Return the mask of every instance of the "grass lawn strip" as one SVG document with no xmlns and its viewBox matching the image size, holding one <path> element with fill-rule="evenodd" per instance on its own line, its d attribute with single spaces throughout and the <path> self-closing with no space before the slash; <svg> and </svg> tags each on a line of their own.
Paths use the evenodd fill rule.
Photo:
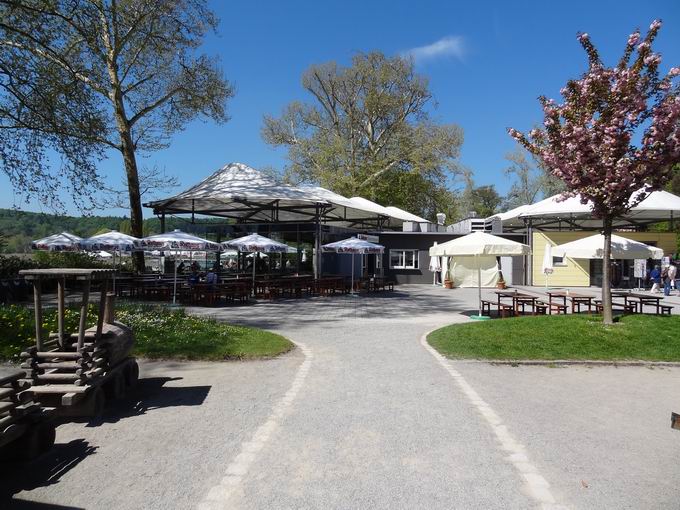
<svg viewBox="0 0 680 510">
<path fill-rule="evenodd" d="M 680 316 L 629 315 L 622 317 L 612 326 L 603 326 L 601 317 L 584 315 L 549 315 L 545 316 L 531 316 L 481 322 L 451 325 L 432 332 L 428 337 L 428 342 L 441 353 L 449 358 L 508 360 L 592 360 L 615 361 L 635 360 L 658 361 L 680 361 Z"/>
<path fill-rule="evenodd" d="M 206 318 L 187 315 L 183 310 L 143 304 L 117 304 L 116 319 L 132 328 L 137 339 L 133 353 L 135 356 L 157 359 L 212 360 L 249 359 L 266 358 L 276 356 L 292 349 L 293 343 L 281 336 L 264 330 L 233 325 Z M 28 346 L 34 345 L 34 319 L 32 311 L 21 305 L 0 306 L 0 360 L 19 362 L 19 353 Z M 79 316 L 78 310 L 68 308 L 65 314 L 65 330 L 71 332 L 77 331 Z M 56 310 L 48 310 L 43 319 L 44 331 L 56 331 Z M 97 317 L 97 306 L 91 305 L 88 315 L 88 326 L 95 325 Z"/>
</svg>

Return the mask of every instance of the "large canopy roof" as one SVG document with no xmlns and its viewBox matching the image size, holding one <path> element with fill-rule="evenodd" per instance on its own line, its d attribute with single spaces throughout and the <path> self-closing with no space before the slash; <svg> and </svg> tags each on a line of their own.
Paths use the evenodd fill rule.
<svg viewBox="0 0 680 510">
<path fill-rule="evenodd" d="M 530 219 L 535 226 L 549 227 L 561 224 L 566 227 L 570 226 L 584 228 L 598 228 L 602 226 L 602 220 L 592 217 L 592 206 L 590 202 L 583 204 L 579 196 L 563 199 L 560 193 L 533 204 L 521 206 L 504 213 L 495 215 L 503 222 L 504 227 L 524 227 L 525 221 Z M 652 192 L 641 202 L 632 208 L 626 216 L 615 221 L 614 226 L 621 227 L 633 227 L 680 217 L 680 197 L 668 192 L 660 190 Z"/>
<path fill-rule="evenodd" d="M 359 197 L 349 199 L 331 191 L 317 186 L 309 185 L 295 186 L 283 183 L 242 163 L 229 163 L 196 185 L 170 198 L 150 202 L 144 206 L 153 208 L 154 213 L 187 213 L 226 217 L 249 223 L 286 222 L 311 222 L 319 218 L 321 222 L 350 227 L 359 226 L 398 227 L 405 221 L 425 220 L 396 208 L 389 209 Z"/>
</svg>

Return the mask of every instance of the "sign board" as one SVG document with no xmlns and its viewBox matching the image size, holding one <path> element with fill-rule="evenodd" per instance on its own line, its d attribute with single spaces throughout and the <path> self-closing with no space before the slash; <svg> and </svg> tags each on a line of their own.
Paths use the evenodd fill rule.
<svg viewBox="0 0 680 510">
<path fill-rule="evenodd" d="M 374 235 L 364 234 L 357 234 L 357 238 L 373 243 L 378 243 L 379 241 L 379 237 Z"/>
<path fill-rule="evenodd" d="M 635 259 L 634 264 L 634 278 L 646 278 L 647 270 L 647 261 L 644 259 Z"/>
</svg>

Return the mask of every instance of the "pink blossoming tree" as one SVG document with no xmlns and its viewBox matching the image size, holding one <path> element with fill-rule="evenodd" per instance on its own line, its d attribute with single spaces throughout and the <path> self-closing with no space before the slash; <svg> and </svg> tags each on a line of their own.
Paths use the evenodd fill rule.
<svg viewBox="0 0 680 510">
<path fill-rule="evenodd" d="M 579 195 L 583 203 L 591 202 L 593 215 L 602 220 L 602 231 L 605 237 L 602 294 L 604 323 L 613 323 L 611 303 L 610 272 L 611 237 L 613 220 L 624 215 L 633 207 L 646 198 L 651 191 L 661 189 L 670 179 L 672 166 L 680 160 L 680 88 L 675 80 L 680 74 L 680 68 L 674 66 L 664 75 L 660 74 L 661 55 L 652 51 L 652 44 L 662 24 L 655 19 L 643 40 L 638 29 L 630 35 L 623 55 L 615 67 L 605 67 L 588 34 L 579 34 L 578 39 L 588 55 L 589 69 L 580 79 L 569 81 L 561 91 L 563 101 L 559 103 L 545 97 L 540 97 L 544 115 L 544 128 L 532 130 L 526 135 L 510 127 L 509 134 L 544 162 L 553 174 L 564 182 L 567 190 L 562 197 Z"/>
</svg>

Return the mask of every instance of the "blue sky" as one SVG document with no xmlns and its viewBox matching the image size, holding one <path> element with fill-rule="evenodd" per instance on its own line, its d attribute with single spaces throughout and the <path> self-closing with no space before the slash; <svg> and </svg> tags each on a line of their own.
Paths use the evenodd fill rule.
<svg viewBox="0 0 680 510">
<path fill-rule="evenodd" d="M 555 98 L 566 80 L 577 76 L 586 69 L 585 54 L 575 38 L 578 31 L 588 32 L 605 60 L 611 64 L 619 57 L 629 33 L 638 26 L 644 30 L 655 17 L 665 22 L 654 48 L 663 54 L 663 69 L 680 65 L 680 1 L 620 1 L 516 2 L 352 1 L 212 2 L 221 20 L 219 34 L 206 40 L 204 51 L 220 57 L 225 76 L 236 86 L 236 96 L 228 104 L 231 120 L 225 125 L 196 121 L 175 137 L 171 147 L 141 160 L 141 165 L 158 165 L 179 178 L 183 188 L 195 183 L 229 161 L 239 161 L 254 167 L 271 166 L 281 169 L 285 164 L 285 151 L 272 149 L 261 140 L 260 130 L 263 114 L 278 114 L 290 100 L 308 100 L 300 85 L 300 76 L 309 65 L 334 60 L 345 65 L 357 51 L 379 50 L 391 56 L 419 48 L 414 54 L 419 72 L 428 76 L 437 104 L 431 115 L 440 122 L 460 124 L 466 133 L 460 161 L 474 172 L 476 184 L 494 184 L 502 194 L 511 186 L 501 171 L 507 166 L 503 156 L 516 146 L 505 131 L 508 125 L 524 131 L 542 119 L 536 98 L 542 94 Z M 121 157 L 115 154 L 101 165 L 101 171 L 114 183 L 123 178 Z M 15 198 L 4 174 L 0 178 L 0 207 L 12 207 Z M 33 203 L 20 206 L 28 211 L 41 209 Z M 69 211 L 76 211 L 69 200 Z M 121 210 L 101 212 L 125 213 Z"/>
</svg>

